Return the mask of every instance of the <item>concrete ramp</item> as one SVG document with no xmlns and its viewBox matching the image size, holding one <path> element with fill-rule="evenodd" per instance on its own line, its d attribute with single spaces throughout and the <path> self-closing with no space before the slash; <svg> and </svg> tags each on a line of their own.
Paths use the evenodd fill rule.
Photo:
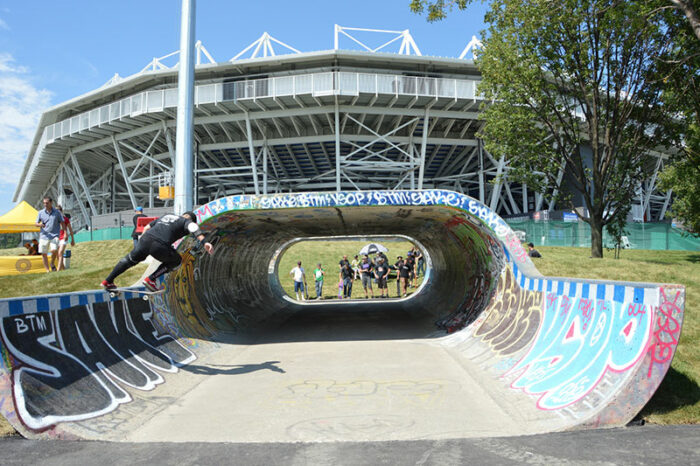
<svg viewBox="0 0 700 466">
<path fill-rule="evenodd" d="M 670 366 L 681 331 L 686 290 L 681 286 L 542 277 L 507 224 L 479 201 L 448 190 L 320 193 L 227 197 L 208 203 L 195 213 L 217 252 L 212 256 L 193 254 L 191 239 L 179 244 L 184 266 L 167 278 L 165 294 L 148 302 L 128 293 L 115 300 L 100 291 L 0 300 L 3 363 L 0 378 L 0 411 L 25 437 L 78 438 L 122 441 L 216 441 L 251 442 L 397 440 L 515 435 L 627 424 L 651 398 Z M 420 244 L 427 254 L 429 271 L 420 289 L 407 299 L 299 303 L 285 296 L 277 277 L 278 258 L 299 238 L 404 234 Z"/>
</svg>

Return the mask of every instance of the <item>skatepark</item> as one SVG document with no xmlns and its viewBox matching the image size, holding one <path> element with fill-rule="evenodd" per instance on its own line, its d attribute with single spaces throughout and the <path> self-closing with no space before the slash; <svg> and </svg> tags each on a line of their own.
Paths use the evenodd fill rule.
<svg viewBox="0 0 700 466">
<path fill-rule="evenodd" d="M 541 276 L 513 232 L 498 215 L 474 198 L 444 190 L 228 195 L 197 208 L 198 223 L 216 248 L 213 256 L 192 254 L 193 241 L 187 238 L 178 247 L 184 263 L 165 280 L 165 293 L 148 300 L 129 292 L 112 299 L 104 290 L 0 300 L 3 359 L 0 390 L 1 414 L 26 438 L 52 438 L 142 442 L 339 442 L 479 438 L 623 426 L 633 419 L 655 392 L 671 364 L 681 330 L 686 290 L 680 285 L 609 282 Z M 278 279 L 277 262 L 291 241 L 306 238 L 388 233 L 411 236 L 426 252 L 429 268 L 423 286 L 409 298 L 379 302 L 298 303 L 285 296 Z"/>
</svg>

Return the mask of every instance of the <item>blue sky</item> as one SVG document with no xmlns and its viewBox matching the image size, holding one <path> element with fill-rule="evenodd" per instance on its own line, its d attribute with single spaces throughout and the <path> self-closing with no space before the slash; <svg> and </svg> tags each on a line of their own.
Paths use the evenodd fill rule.
<svg viewBox="0 0 700 466">
<path fill-rule="evenodd" d="M 42 110 L 100 87 L 116 73 L 124 77 L 140 71 L 154 57 L 160 57 L 179 49 L 180 0 L 87 0 L 54 1 L 42 0 L 16 1 L 0 0 L 0 162 L 0 215 L 13 207 L 12 197 Z M 446 21 L 431 24 L 409 10 L 410 0 L 298 1 L 248 1 L 198 0 L 196 36 L 218 62 L 227 61 L 266 31 L 275 38 L 303 52 L 333 49 L 333 24 L 350 27 L 398 30 L 409 29 L 423 55 L 457 57 L 471 38 L 482 30 L 485 6 L 478 2 L 466 11 L 453 11 Z M 356 37 L 377 47 L 387 40 L 387 36 L 357 33 Z M 349 39 L 341 38 L 340 48 L 358 49 Z"/>
</svg>

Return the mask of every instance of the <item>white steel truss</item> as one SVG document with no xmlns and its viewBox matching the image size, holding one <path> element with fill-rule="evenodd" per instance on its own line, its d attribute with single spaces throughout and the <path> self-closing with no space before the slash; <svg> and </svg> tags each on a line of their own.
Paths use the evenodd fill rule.
<svg viewBox="0 0 700 466">
<path fill-rule="evenodd" d="M 422 56 L 422 55 L 408 29 L 400 31 L 373 29 L 344 27 L 337 24 L 334 25 L 334 49 L 339 51 L 339 39 L 341 34 L 360 46 L 366 51 L 374 53 L 384 50 L 390 45 L 400 40 L 400 46 L 397 54 Z M 387 41 L 375 47 L 369 46 L 351 34 L 350 31 L 365 32 L 375 33 L 393 36 Z"/>
<path fill-rule="evenodd" d="M 233 61 L 237 60 L 251 50 L 252 50 L 250 56 L 245 58 L 253 58 L 273 56 L 278 55 L 273 48 L 273 43 L 280 45 L 293 53 L 301 53 L 300 51 L 283 42 L 280 41 L 273 37 L 267 32 L 263 32 L 260 38 L 257 39 L 228 61 L 234 62 Z"/>
</svg>

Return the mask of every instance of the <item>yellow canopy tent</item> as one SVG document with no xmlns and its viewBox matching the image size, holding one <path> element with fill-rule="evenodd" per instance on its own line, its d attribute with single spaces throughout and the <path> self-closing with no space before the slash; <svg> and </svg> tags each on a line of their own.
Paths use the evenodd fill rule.
<svg viewBox="0 0 700 466">
<path fill-rule="evenodd" d="M 34 225 L 37 219 L 38 211 L 23 200 L 21 203 L 5 214 L 0 217 L 0 233 L 38 232 L 39 228 Z M 42 272 L 45 271 L 41 256 L 0 256 L 0 276 Z"/>
<path fill-rule="evenodd" d="M 38 214 L 38 211 L 26 202 L 23 201 L 5 214 L 0 217 L 0 233 L 38 232 L 39 228 L 35 226 Z"/>
</svg>

